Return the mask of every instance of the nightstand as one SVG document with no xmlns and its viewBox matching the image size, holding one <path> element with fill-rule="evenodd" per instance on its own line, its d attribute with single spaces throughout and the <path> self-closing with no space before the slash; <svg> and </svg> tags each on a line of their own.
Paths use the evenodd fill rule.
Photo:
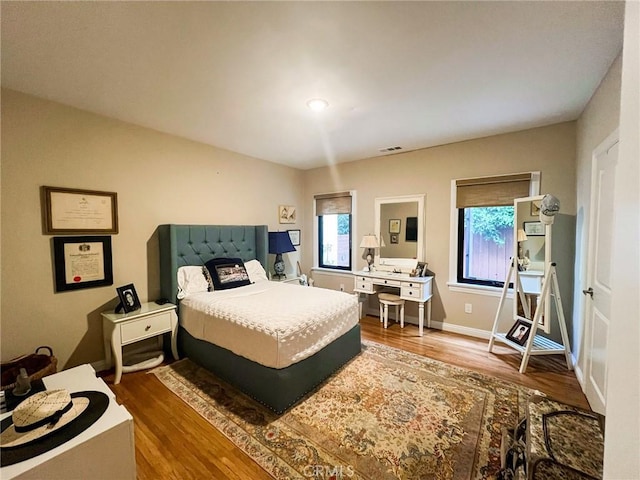
<svg viewBox="0 0 640 480">
<path fill-rule="evenodd" d="M 122 347 L 126 345 L 167 333 L 171 333 L 171 348 L 174 359 L 178 360 L 177 345 L 177 331 L 178 321 L 176 311 L 176 305 L 169 303 L 159 305 L 153 302 L 142 304 L 140 309 L 129 313 L 123 313 L 103 312 L 103 334 L 106 360 L 107 366 L 111 366 L 112 362 L 111 353 L 113 352 L 115 363 L 115 373 L 114 384 L 119 384 L 123 371 L 123 358 Z M 131 372 L 135 369 L 148 368 L 153 365 L 145 364 L 139 368 L 132 367 L 127 370 Z"/>
<path fill-rule="evenodd" d="M 300 277 L 295 276 L 293 277 L 277 278 L 273 277 L 269 280 L 275 282 L 287 283 L 296 284 L 300 284 Z"/>
</svg>

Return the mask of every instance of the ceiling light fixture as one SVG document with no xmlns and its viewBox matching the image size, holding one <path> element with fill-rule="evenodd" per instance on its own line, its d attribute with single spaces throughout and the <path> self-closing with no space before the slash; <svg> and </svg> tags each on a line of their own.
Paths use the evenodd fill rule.
<svg viewBox="0 0 640 480">
<path fill-rule="evenodd" d="M 327 101 L 323 99 L 315 98 L 316 99 L 312 99 L 307 102 L 307 106 L 312 110 L 316 112 L 319 112 L 324 110 L 330 105 Z"/>
</svg>

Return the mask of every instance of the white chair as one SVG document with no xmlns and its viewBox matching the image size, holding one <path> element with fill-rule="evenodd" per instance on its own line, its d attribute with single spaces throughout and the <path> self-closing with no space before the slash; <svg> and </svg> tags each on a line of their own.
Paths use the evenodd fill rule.
<svg viewBox="0 0 640 480">
<path fill-rule="evenodd" d="M 384 328 L 386 329 L 388 325 L 389 306 L 395 306 L 395 317 L 397 322 L 399 320 L 402 329 L 404 326 L 404 315 L 405 301 L 397 295 L 389 293 L 379 293 L 378 297 L 380 304 L 380 321 L 384 323 Z M 397 313 L 399 308 L 399 314 Z"/>
</svg>

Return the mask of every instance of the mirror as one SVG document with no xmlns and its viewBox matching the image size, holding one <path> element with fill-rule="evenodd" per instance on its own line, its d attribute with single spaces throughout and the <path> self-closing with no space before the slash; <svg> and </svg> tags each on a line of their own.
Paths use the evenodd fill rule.
<svg viewBox="0 0 640 480">
<path fill-rule="evenodd" d="M 408 195 L 404 196 L 375 198 L 375 229 L 378 237 L 383 243 L 376 258 L 376 264 L 384 267 L 388 267 L 392 269 L 415 268 L 417 261 L 424 261 L 424 195 Z"/>
<path fill-rule="evenodd" d="M 515 209 L 514 234 L 516 241 L 514 247 L 514 257 L 518 258 L 519 271 L 540 272 L 544 271 L 546 258 L 550 258 L 550 252 L 547 251 L 550 247 L 545 240 L 546 231 L 545 225 L 541 223 L 539 216 L 539 207 L 543 196 L 534 196 L 514 200 L 514 205 Z"/>
</svg>

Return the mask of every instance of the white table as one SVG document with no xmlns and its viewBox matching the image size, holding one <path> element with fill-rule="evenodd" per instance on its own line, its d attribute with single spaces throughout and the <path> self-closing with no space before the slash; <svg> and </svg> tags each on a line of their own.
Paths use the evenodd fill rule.
<svg viewBox="0 0 640 480">
<path fill-rule="evenodd" d="M 177 333 L 178 321 L 176 311 L 176 305 L 169 303 L 159 305 L 153 302 L 141 304 L 141 309 L 128 313 L 103 312 L 103 336 L 105 349 L 106 363 L 110 367 L 112 362 L 111 351 L 115 360 L 115 372 L 114 385 L 120 382 L 123 371 L 123 359 L 122 346 L 167 333 L 171 333 L 171 348 L 174 358 L 178 360 L 177 343 Z M 133 371 L 135 367 L 127 370 Z M 151 363 L 145 366 L 153 366 Z"/>
<path fill-rule="evenodd" d="M 101 379 L 96 377 L 94 369 L 90 365 L 86 364 L 42 378 L 46 389 L 67 389 L 71 393 L 90 390 L 104 392 L 109 398 L 108 408 L 97 421 L 74 438 L 51 450 L 35 457 L 12 465 L 0 468 L 0 476 L 3 480 L 14 479 L 58 479 L 63 480 L 76 479 L 135 480 L 136 472 L 133 418 L 123 406 L 117 404 L 113 393 Z M 11 411 L 1 415 L 2 419 L 11 415 Z"/>
<path fill-rule="evenodd" d="M 407 274 L 378 271 L 368 272 L 362 271 L 355 274 L 354 292 L 370 295 L 378 293 L 379 287 L 388 287 L 399 290 L 399 295 L 402 299 L 418 303 L 419 307 L 419 335 L 423 337 L 424 317 L 424 308 L 426 302 L 427 308 L 427 328 L 431 328 L 431 318 L 432 276 L 418 277 L 412 277 Z"/>
</svg>

